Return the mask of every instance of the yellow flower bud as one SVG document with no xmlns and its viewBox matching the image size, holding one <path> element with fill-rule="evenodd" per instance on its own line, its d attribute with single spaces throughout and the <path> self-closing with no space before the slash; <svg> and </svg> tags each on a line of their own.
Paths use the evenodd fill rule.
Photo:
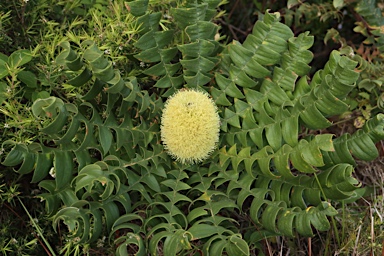
<svg viewBox="0 0 384 256">
<path fill-rule="evenodd" d="M 216 106 L 212 99 L 205 92 L 185 89 L 187 90 L 180 90 L 168 99 L 164 108 L 161 121 L 161 138 L 165 148 L 170 155 L 182 163 L 197 163 L 207 158 L 215 148 L 219 140 L 220 120 Z"/>
</svg>

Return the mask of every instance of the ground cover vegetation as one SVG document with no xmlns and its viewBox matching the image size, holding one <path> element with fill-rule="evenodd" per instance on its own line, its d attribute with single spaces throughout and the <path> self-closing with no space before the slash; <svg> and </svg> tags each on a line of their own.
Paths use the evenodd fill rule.
<svg viewBox="0 0 384 256">
<path fill-rule="evenodd" d="M 120 1 L 94 0 L 49 1 L 5 0 L 0 2 L 0 255 L 325 255 L 382 255 L 384 251 L 383 143 L 384 131 L 383 49 L 384 45 L 382 2 L 370 0 L 297 1 L 153 0 Z"/>
</svg>

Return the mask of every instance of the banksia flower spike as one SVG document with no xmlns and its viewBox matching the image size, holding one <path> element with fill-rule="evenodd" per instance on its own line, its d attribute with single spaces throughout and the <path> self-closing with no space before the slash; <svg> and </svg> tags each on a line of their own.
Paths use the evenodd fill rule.
<svg viewBox="0 0 384 256">
<path fill-rule="evenodd" d="M 219 138 L 220 120 L 215 103 L 212 100 L 205 92 L 185 89 L 179 91 L 169 98 L 166 103 L 163 112 L 161 120 L 161 136 L 164 146 L 168 153 L 178 161 L 182 163 L 198 163 L 205 159 L 210 155 L 217 145 Z"/>
</svg>

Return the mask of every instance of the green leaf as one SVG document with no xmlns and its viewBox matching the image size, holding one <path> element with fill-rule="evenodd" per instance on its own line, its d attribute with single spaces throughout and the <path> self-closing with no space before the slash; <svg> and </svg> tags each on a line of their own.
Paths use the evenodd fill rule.
<svg viewBox="0 0 384 256">
<path fill-rule="evenodd" d="M 224 255 L 224 253 L 223 253 L 225 248 L 228 244 L 228 241 L 222 239 L 222 240 L 217 241 L 213 242 L 211 246 L 207 249 L 209 249 L 209 255 Z"/>
<path fill-rule="evenodd" d="M 56 189 L 61 189 L 69 185 L 72 179 L 74 165 L 73 164 L 73 158 L 72 154 L 68 151 L 64 151 L 56 150 L 58 151 L 54 151 L 54 159 L 53 163 L 55 170 L 56 176 L 55 181 L 56 179 Z"/>
<path fill-rule="evenodd" d="M 234 202 L 234 201 L 226 199 L 220 199 L 220 200 L 216 202 L 212 202 L 210 205 L 211 210 L 214 215 L 218 214 L 224 208 L 229 208 L 230 210 L 237 209 L 238 207 Z"/>
<path fill-rule="evenodd" d="M 3 82 L 0 81 L 0 106 L 3 102 L 3 101 L 7 99 L 6 93 L 7 91 L 7 84 Z"/>
<path fill-rule="evenodd" d="M 31 52 L 30 50 L 22 49 L 14 52 L 9 56 L 8 60 L 8 64 L 9 64 L 11 68 L 15 68 L 23 65 L 31 61 L 33 57 Z"/>
<path fill-rule="evenodd" d="M 90 235 L 90 220 L 88 215 L 83 210 L 76 207 L 67 207 L 62 209 L 54 216 L 53 225 L 55 232 L 60 220 L 64 221 L 68 228 L 71 236 L 80 238 L 79 243 L 82 243 L 88 240 Z"/>
<path fill-rule="evenodd" d="M 33 92 L 32 97 L 32 99 L 34 102 L 39 99 L 45 99 L 50 97 L 50 95 L 47 91 L 35 92 L 37 91 Z"/>
<path fill-rule="evenodd" d="M 3 165 L 8 166 L 15 166 L 23 162 L 24 156 L 28 151 L 27 147 L 25 145 L 16 143 L 16 142 L 10 140 L 6 140 L 8 141 L 3 142 L 2 147 L 3 148 L 8 144 L 13 146 L 12 150 L 9 152 L 2 163 Z"/>
<path fill-rule="evenodd" d="M 84 85 L 92 78 L 92 74 L 90 70 L 86 68 L 80 73 L 80 74 L 74 77 L 68 81 L 67 82 L 67 83 L 76 87 L 79 87 Z"/>
<path fill-rule="evenodd" d="M 304 110 L 300 113 L 300 117 L 307 127 L 311 129 L 323 129 L 329 127 L 332 123 L 327 119 L 324 116 L 316 107 L 315 105 L 311 105 L 305 106 L 304 104 Z"/>
<path fill-rule="evenodd" d="M 160 186 L 158 182 L 158 181 L 154 175 L 149 174 L 142 177 L 142 182 L 144 182 L 146 184 L 152 189 L 157 192 L 159 192 L 161 191 Z"/>
<path fill-rule="evenodd" d="M 241 128 L 240 124 L 239 117 L 236 113 L 232 111 L 227 108 L 225 110 L 224 116 L 224 120 L 234 127 Z"/>
<path fill-rule="evenodd" d="M 257 83 L 251 78 L 247 75 L 243 68 L 240 68 L 236 66 L 233 65 L 230 67 L 229 74 L 230 79 L 238 85 L 242 87 L 250 88 L 254 87 Z M 265 73 L 264 73 L 260 75 L 263 77 L 269 74 Z"/>
<path fill-rule="evenodd" d="M 103 155 L 106 155 L 110 149 L 113 141 L 113 136 L 109 128 L 103 125 L 101 125 L 97 128 L 99 128 L 99 138 L 103 151 Z"/>
<path fill-rule="evenodd" d="M 286 204 L 283 202 L 277 202 L 270 203 L 263 212 L 261 220 L 264 227 L 269 230 L 275 232 L 277 232 L 276 223 L 277 216 L 281 213 L 280 212 L 286 208 Z"/>
<path fill-rule="evenodd" d="M 229 46 L 229 51 L 231 58 L 235 65 L 242 67 L 242 71 L 243 70 L 249 75 L 258 78 L 262 78 L 268 75 L 269 71 L 264 67 L 256 60 L 252 58 L 253 52 L 247 49 L 239 44 L 234 44 Z"/>
<path fill-rule="evenodd" d="M 307 211 L 305 211 L 296 215 L 295 221 L 295 225 L 297 232 L 303 236 L 308 237 L 312 237 L 313 235 L 312 229 L 310 221 L 310 215 L 305 212 Z"/>
<path fill-rule="evenodd" d="M 289 209 L 285 209 L 281 211 L 278 220 L 277 227 L 279 231 L 285 235 L 290 237 L 294 237 L 294 221 L 296 216 L 296 212 L 301 211 L 296 209 L 299 209 L 295 207 L 296 208 Z"/>
<path fill-rule="evenodd" d="M 281 53 L 286 49 L 287 45 L 287 40 L 293 36 L 291 29 L 287 26 L 279 22 L 280 14 L 276 12 L 272 14 L 267 12 L 266 12 L 264 16 L 262 21 L 257 21 L 254 27 L 252 32 L 243 43 L 244 47 L 254 50 L 255 55 L 262 65 L 267 65 L 276 62 L 279 58 L 276 53 Z M 268 54 L 271 54 L 271 59 L 268 59 Z"/>
<path fill-rule="evenodd" d="M 199 240 L 203 238 L 209 237 L 215 234 L 222 234 L 226 229 L 220 226 L 215 226 L 202 223 L 201 224 L 195 223 L 197 224 L 192 225 L 192 227 L 188 229 L 188 231 L 192 236 L 191 240 Z"/>
<path fill-rule="evenodd" d="M 160 183 L 171 188 L 175 191 L 186 190 L 192 188 L 187 184 L 178 180 L 170 179 L 163 181 Z"/>
<path fill-rule="evenodd" d="M 310 210 L 308 211 L 311 215 L 311 223 L 313 226 L 315 228 L 320 231 L 326 231 L 330 229 L 330 224 L 326 216 L 326 215 L 321 212 L 319 212 L 315 211 L 318 209 L 314 208 L 310 208 Z M 317 209 L 316 210 L 312 210 L 315 209 Z"/>
<path fill-rule="evenodd" d="M 171 10 L 171 14 L 172 16 L 175 20 L 178 26 L 182 29 L 184 29 L 189 26 L 195 24 L 199 21 L 203 21 L 206 20 L 206 15 L 208 7 L 209 6 L 205 3 L 203 4 L 195 5 L 194 7 L 186 8 L 172 8 Z"/>
<path fill-rule="evenodd" d="M 290 9 L 294 6 L 300 3 L 299 0 L 288 0 L 287 4 L 287 8 Z"/>
<path fill-rule="evenodd" d="M 128 12 L 129 11 L 135 16 L 140 16 L 144 15 L 147 10 L 148 6 L 148 0 L 134 0 L 136 1 L 126 2 L 125 3 L 128 8 Z"/>
<path fill-rule="evenodd" d="M 166 237 L 166 238 L 164 242 L 164 255 L 176 256 L 180 252 L 183 250 L 191 250 L 192 248 L 189 241 L 190 237 L 189 233 L 183 230 L 177 230 L 171 235 Z"/>
<path fill-rule="evenodd" d="M 222 92 L 226 92 L 224 93 L 231 97 L 240 99 L 244 98 L 244 96 L 240 90 L 237 87 L 234 82 L 233 82 L 229 79 L 217 73 L 215 75 L 216 81 Z"/>
<path fill-rule="evenodd" d="M 144 239 L 139 235 L 128 232 L 125 236 L 122 236 L 115 240 L 114 241 L 115 245 L 118 246 L 116 250 L 116 255 L 119 256 L 129 256 L 132 251 L 132 247 L 137 248 L 136 252 L 135 250 L 135 255 L 139 256 L 143 256 L 147 255 L 146 253 Z"/>
<path fill-rule="evenodd" d="M 51 168 L 53 164 L 53 155 L 49 153 L 39 153 L 38 155 L 37 153 L 37 158 L 36 165 L 31 182 L 34 183 L 38 182 L 45 178 L 48 175 Z"/>
<path fill-rule="evenodd" d="M 101 208 L 104 212 L 106 226 L 109 233 L 115 221 L 119 218 L 120 214 L 118 206 L 117 207 L 116 203 L 110 201 L 110 202 L 103 203 Z"/>
<path fill-rule="evenodd" d="M 313 53 L 307 49 L 313 46 L 314 41 L 314 37 L 309 35 L 308 31 L 298 35 L 298 37 L 292 37 L 288 39 L 288 52 L 283 53 L 282 62 L 282 66 L 285 71 L 286 76 L 290 77 L 289 71 L 292 71 L 299 76 L 304 76 L 308 74 L 311 68 L 308 64 L 312 61 L 313 57 Z M 283 84 L 285 79 L 281 77 Z M 294 88 L 289 89 L 293 90 Z M 295 77 L 293 76 L 291 79 Z"/>
<path fill-rule="evenodd" d="M 0 79 L 1 79 L 8 75 L 8 69 L 6 60 L 4 60 L 0 59 Z"/>
<path fill-rule="evenodd" d="M 169 236 L 171 236 L 174 234 L 170 231 L 160 231 L 162 232 L 158 232 L 155 234 L 153 236 L 150 240 L 148 244 L 149 250 L 152 255 L 157 255 L 157 253 L 159 246 L 160 241 L 165 238 Z M 175 245 L 173 249 L 177 249 L 177 247 Z M 171 250 L 171 248 L 168 248 L 168 250 Z M 177 254 L 172 254 L 174 255 L 169 255 L 172 256 Z M 168 247 L 170 247 L 169 245 Z"/>
<path fill-rule="evenodd" d="M 188 221 L 188 222 L 192 223 L 191 222 L 199 217 L 203 216 L 208 215 L 208 211 L 205 209 L 201 207 L 193 209 L 189 212 L 189 213 L 187 217 Z M 191 232 L 192 234 L 194 233 L 189 230 L 187 231 Z"/>
<path fill-rule="evenodd" d="M 3 53 L 0 53 L 0 62 L 3 61 L 3 62 L 7 62 L 8 60 L 8 56 Z"/>
<path fill-rule="evenodd" d="M 362 132 L 358 131 L 354 137 L 353 139 L 348 140 L 348 147 L 351 153 L 360 159 L 366 161 L 371 161 L 376 158 L 379 156 L 377 149 L 374 144 L 373 141 L 368 138 L 368 135 L 362 133 Z"/>
<path fill-rule="evenodd" d="M 266 137 L 270 146 L 275 150 L 279 149 L 282 145 L 282 140 L 281 136 L 282 132 L 281 128 L 280 123 L 273 123 L 275 124 L 268 125 L 265 130 L 266 130 Z"/>
<path fill-rule="evenodd" d="M 344 0 L 333 0 L 333 5 L 335 9 L 339 9 L 343 7 L 344 5 Z"/>
<path fill-rule="evenodd" d="M 83 67 L 83 63 L 80 55 L 76 57 L 74 55 L 74 59 L 72 60 L 70 59 L 71 55 L 72 52 L 75 55 L 71 48 L 71 52 L 66 59 L 66 61 L 65 63 L 69 69 L 73 71 L 77 71 L 81 69 Z"/>
<path fill-rule="evenodd" d="M 61 99 L 54 97 L 47 98 L 41 99 L 36 100 L 32 106 L 32 112 L 36 118 L 45 118 L 47 117 L 55 120 L 46 127 L 42 131 L 48 134 L 53 134 L 58 132 L 62 130 L 64 126 L 67 121 L 67 114 L 68 114 L 63 101 Z"/>
<path fill-rule="evenodd" d="M 203 21 L 198 21 L 197 23 L 186 27 L 186 32 L 192 42 L 194 41 L 198 41 L 203 39 L 207 39 L 214 40 L 216 34 L 218 30 L 218 26 L 215 24 L 211 22 Z"/>
<path fill-rule="evenodd" d="M 35 75 L 32 72 L 28 71 L 23 71 L 25 70 L 21 71 L 17 74 L 17 78 L 25 84 L 30 88 L 36 88 L 37 86 L 37 79 Z"/>
<path fill-rule="evenodd" d="M 242 238 L 235 234 L 236 235 L 232 235 L 229 239 L 229 243 L 226 248 L 228 255 L 238 256 L 243 255 L 247 256 L 250 255 L 249 245 Z"/>
</svg>

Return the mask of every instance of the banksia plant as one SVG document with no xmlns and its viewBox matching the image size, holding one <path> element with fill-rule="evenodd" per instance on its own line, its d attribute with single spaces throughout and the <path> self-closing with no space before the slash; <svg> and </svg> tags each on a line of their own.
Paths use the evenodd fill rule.
<svg viewBox="0 0 384 256">
<path fill-rule="evenodd" d="M 334 117 L 349 111 L 347 97 L 356 86 L 360 74 L 355 70 L 358 63 L 341 52 L 333 51 L 323 69 L 310 74 L 314 54 L 310 50 L 315 39 L 307 32 L 295 35 L 290 28 L 279 21 L 280 13 L 264 13 L 244 42 L 220 43 L 219 29 L 214 20 L 221 0 L 173 1 L 166 19 L 163 12 L 157 12 L 156 1 L 138 0 L 121 3 L 140 27 L 131 51 L 123 52 L 135 68 L 126 73 L 117 70 L 111 55 L 91 40 L 62 41 L 55 63 L 63 67 L 65 85 L 81 89 L 73 102 L 61 98 L 59 86 L 53 91 L 56 96 L 38 98 L 30 108 L 41 128 L 36 142 L 29 144 L 6 140 L 0 147 L 9 150 L 1 165 L 12 166 L 19 175 L 32 173 L 32 183 L 38 183 L 46 208 L 55 228 L 67 225 L 70 242 L 91 249 L 104 235 L 118 255 L 177 255 L 238 256 L 263 255 L 264 240 L 278 235 L 289 238 L 310 237 L 334 227 L 333 234 L 338 235 L 337 227 L 329 221 L 339 212 L 334 207 L 356 200 L 366 192 L 353 174 L 356 161 L 371 161 L 380 156 L 375 144 L 384 138 L 384 114 L 379 114 L 369 120 L 357 132 L 336 137 L 326 132 Z M 6 59 L 0 56 L 0 72 L 19 60 L 20 53 Z M 74 249 L 59 254 L 73 255 Z M 57 177 L 48 176 L 54 170 Z"/>
<path fill-rule="evenodd" d="M 181 90 L 169 98 L 165 105 L 162 116 L 161 123 L 161 136 L 164 146 L 168 153 L 182 163 L 197 163 L 207 158 L 212 152 L 216 146 L 219 138 L 220 120 L 215 103 L 210 99 L 206 93 L 194 90 Z"/>
</svg>

